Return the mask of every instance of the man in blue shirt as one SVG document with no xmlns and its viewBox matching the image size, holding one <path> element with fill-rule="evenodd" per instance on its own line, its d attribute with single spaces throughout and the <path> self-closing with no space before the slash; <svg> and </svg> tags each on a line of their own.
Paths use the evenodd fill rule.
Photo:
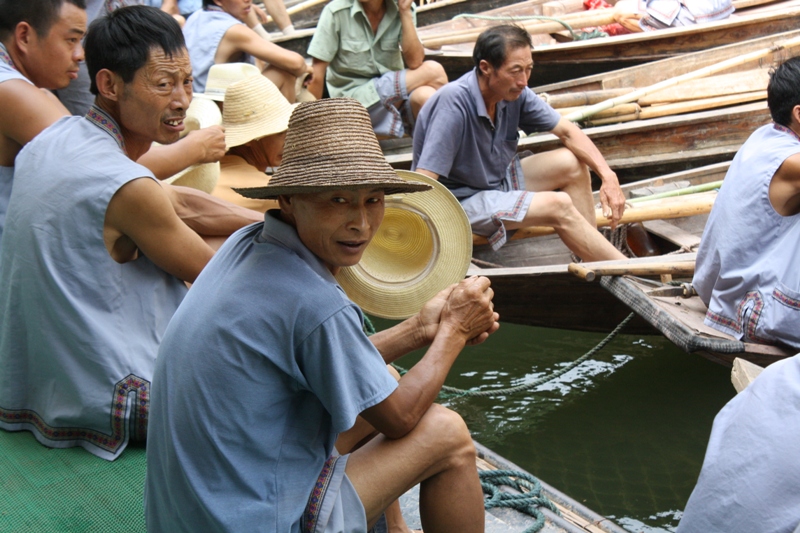
<svg viewBox="0 0 800 533">
<path fill-rule="evenodd" d="M 290 119 L 283 162 L 267 187 L 243 189 L 248 198 L 278 198 L 280 211 L 268 211 L 264 221 L 234 234 L 197 280 L 167 329 L 159 356 L 152 395 L 145 505 L 149 532 L 201 531 L 366 532 L 368 527 L 384 523 L 382 516 L 388 505 L 417 483 L 421 483 L 421 516 L 425 532 L 482 532 L 485 519 L 470 433 L 458 414 L 433 403 L 453 362 L 467 343 L 481 342 L 498 328 L 488 278 L 472 277 L 441 292 L 415 316 L 389 330 L 366 337 L 361 310 L 348 299 L 334 277 L 341 268 L 357 264 L 384 217 L 384 194 L 413 193 L 429 186 L 399 178 L 383 158 L 366 110 L 353 99 L 328 99 L 299 105 Z M 405 353 L 431 344 L 422 360 L 397 383 L 384 366 Z M 381 434 L 353 451 L 354 447 L 374 428 Z"/>
<path fill-rule="evenodd" d="M 589 168 L 596 172 L 602 181 L 600 196 L 604 214 L 616 225 L 623 213 L 625 200 L 616 176 L 592 142 L 576 125 L 564 119 L 526 86 L 533 67 L 530 36 L 524 29 L 511 25 L 494 27 L 482 33 L 476 43 L 473 55 L 476 69 L 436 92 L 420 112 L 414 133 L 412 169 L 441 181 L 461 202 L 470 220 L 474 233 L 487 236 L 494 249 L 500 248 L 506 241 L 506 230 L 529 226 L 552 226 L 572 252 L 584 260 L 591 261 L 625 258 L 596 229 Z M 520 128 L 528 133 L 548 131 L 560 138 L 566 148 L 519 159 L 516 154 Z"/>
</svg>

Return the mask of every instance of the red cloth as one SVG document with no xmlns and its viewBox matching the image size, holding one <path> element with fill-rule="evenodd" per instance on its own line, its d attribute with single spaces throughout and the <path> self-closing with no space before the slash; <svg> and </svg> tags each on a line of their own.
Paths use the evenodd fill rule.
<svg viewBox="0 0 800 533">
<path fill-rule="evenodd" d="M 622 35 L 632 33 L 617 22 L 609 25 L 599 27 L 600 30 L 606 32 L 609 36 Z M 611 8 L 614 7 L 605 0 L 584 0 L 583 3 L 585 10 L 590 10 Z M 588 28 L 583 30 L 585 31 L 589 29 Z"/>
</svg>

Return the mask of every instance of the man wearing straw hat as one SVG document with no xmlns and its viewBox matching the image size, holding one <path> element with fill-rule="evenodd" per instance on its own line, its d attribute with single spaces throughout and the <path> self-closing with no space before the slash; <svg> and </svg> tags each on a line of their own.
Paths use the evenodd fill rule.
<svg viewBox="0 0 800 533">
<path fill-rule="evenodd" d="M 365 109 L 353 99 L 328 99 L 299 105 L 290 120 L 283 162 L 267 187 L 241 190 L 247 197 L 279 199 L 280 210 L 266 213 L 264 223 L 245 228 L 230 238 L 200 276 L 168 328 L 157 362 L 149 438 L 145 506 L 148 531 L 289 531 L 362 532 L 385 525 L 381 516 L 387 506 L 415 484 L 421 483 L 421 518 L 426 532 L 482 532 L 484 522 L 483 505 L 469 430 L 457 414 L 433 403 L 454 360 L 468 342 L 481 342 L 498 327 L 487 278 L 473 277 L 443 291 L 407 321 L 369 338 L 363 332 L 363 314 L 345 295 L 333 276 L 342 268 L 357 264 L 383 219 L 384 195 L 429 189 L 428 185 L 399 178 L 385 161 Z M 407 352 L 431 344 L 425 356 L 397 383 L 384 366 Z M 368 424 L 381 434 L 359 447 L 355 444 L 369 431 Z"/>
<path fill-rule="evenodd" d="M 792 57 L 771 74 L 767 90 L 767 100 L 773 122 L 756 130 L 738 151 L 728 171 L 705 228 L 698 253 L 693 285 L 708 308 L 705 319 L 707 325 L 747 342 L 783 344 L 800 351 L 800 271 L 796 262 L 800 256 L 800 88 L 800 59 Z"/>
<path fill-rule="evenodd" d="M 233 188 L 257 187 L 266 185 L 269 179 L 265 172 L 269 168 L 276 168 L 281 164 L 289 118 L 295 106 L 287 101 L 272 82 L 262 76 L 251 76 L 229 85 L 224 95 L 223 123 L 226 129 L 226 142 L 229 152 L 220 160 L 221 169 L 219 182 L 213 192 L 214 195 L 236 204 L 262 212 L 277 207 L 276 201 L 246 198 L 235 192 Z"/>
<path fill-rule="evenodd" d="M 0 255 L 0 427 L 10 431 L 30 430 L 41 443 L 53 447 L 81 446 L 99 457 L 112 460 L 122 452 L 130 440 L 145 438 L 151 379 L 157 347 L 168 322 L 187 290 L 184 282 L 193 282 L 214 252 L 198 234 L 213 231 L 221 238 L 258 219 L 257 213 L 227 204 L 214 217 L 190 216 L 191 228 L 179 218 L 176 209 L 193 210 L 173 198 L 175 188 L 161 185 L 147 169 L 134 161 L 155 141 L 166 143 L 177 140 L 190 99 L 190 66 L 178 24 L 172 17 L 152 7 L 136 6 L 121 9 L 94 22 L 86 35 L 86 56 L 97 103 L 86 117 L 63 117 L 23 147 L 16 160 L 15 176 Z M 199 192 L 183 199 L 223 203 Z M 131 32 L 137 36 L 135 46 L 123 46 Z"/>
<path fill-rule="evenodd" d="M 369 111 L 376 134 L 381 137 L 401 137 L 412 134 L 415 118 L 422 106 L 435 91 L 447 83 L 447 77 L 442 66 L 437 62 L 424 60 L 425 53 L 416 31 L 415 5 L 413 0 L 334 0 L 324 7 L 307 53 L 313 58 L 313 77 L 309 85 L 309 92 L 318 99 L 322 97 L 324 82 L 331 97 L 351 97 L 362 103 Z"/>
<path fill-rule="evenodd" d="M 251 0 L 203 0 L 203 10 L 195 12 L 187 21 L 183 29 L 192 64 L 194 79 L 193 83 L 195 92 L 202 94 L 210 67 L 215 64 L 240 61 L 252 63 L 258 60 L 263 74 L 273 82 L 290 102 L 295 102 L 296 79 L 309 73 L 310 69 L 301 55 L 271 43 L 246 24 L 253 8 Z M 260 27 L 256 20 L 254 27 Z"/>
<path fill-rule="evenodd" d="M 552 226 L 574 254 L 586 261 L 624 259 L 623 255 L 597 231 L 589 167 L 601 178 L 600 198 L 604 214 L 616 225 L 623 213 L 625 200 L 616 176 L 590 139 L 575 125 L 564 119 L 527 87 L 533 66 L 530 35 L 522 28 L 512 25 L 501 25 L 486 30 L 478 37 L 473 54 L 475 69 L 438 91 L 426 104 L 420 113 L 414 133 L 412 169 L 441 181 L 461 201 L 476 234 L 486 236 L 495 251 L 507 241 L 507 230 L 528 226 Z M 520 128 L 528 133 L 548 131 L 559 137 L 565 148 L 521 158 L 516 153 Z"/>
</svg>

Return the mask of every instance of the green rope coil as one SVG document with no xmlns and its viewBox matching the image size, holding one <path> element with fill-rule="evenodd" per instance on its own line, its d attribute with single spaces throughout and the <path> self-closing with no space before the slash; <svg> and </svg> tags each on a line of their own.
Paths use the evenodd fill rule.
<svg viewBox="0 0 800 533">
<path fill-rule="evenodd" d="M 583 363 L 588 358 L 594 355 L 608 344 L 628 323 L 636 314 L 630 313 L 612 332 L 593 348 L 571 363 L 547 376 L 538 379 L 532 382 L 513 387 L 500 389 L 482 390 L 470 389 L 466 390 L 448 386 L 443 386 L 439 395 L 439 399 L 449 399 L 463 397 L 491 397 L 509 395 L 535 388 L 564 374 Z M 407 370 L 393 363 L 392 364 L 401 375 L 405 374 Z"/>
<path fill-rule="evenodd" d="M 556 513 L 560 514 L 555 506 L 543 493 L 541 484 L 537 478 L 525 472 L 508 470 L 492 470 L 488 471 L 480 471 L 479 475 L 482 489 L 487 496 L 484 501 L 485 510 L 496 508 L 511 508 L 535 518 L 534 524 L 527 528 L 523 533 L 535 533 L 541 530 L 545 523 L 545 517 L 539 507 L 545 507 Z M 518 493 L 507 492 L 500 489 L 501 485 L 515 489 Z"/>
</svg>

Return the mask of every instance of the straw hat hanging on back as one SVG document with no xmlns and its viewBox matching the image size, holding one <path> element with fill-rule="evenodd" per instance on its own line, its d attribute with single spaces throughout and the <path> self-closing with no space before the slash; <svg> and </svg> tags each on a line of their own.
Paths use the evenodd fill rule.
<svg viewBox="0 0 800 533">
<path fill-rule="evenodd" d="M 228 149 L 245 144 L 252 140 L 285 131 L 288 126 L 290 117 L 297 104 L 290 104 L 273 83 L 262 75 L 249 77 L 228 86 L 226 91 L 223 112 L 223 124 L 225 128 L 226 145 Z"/>
<path fill-rule="evenodd" d="M 253 76 L 261 76 L 261 71 L 254 65 L 247 63 L 222 63 L 212 65 L 209 71 L 206 83 L 205 93 L 194 94 L 195 97 L 206 98 L 221 102 L 225 101 L 225 97 L 227 89 L 231 84 Z"/>
<path fill-rule="evenodd" d="M 218 162 L 193 165 L 169 178 L 162 181 L 170 184 L 190 187 L 211 193 L 218 181 L 220 173 L 220 166 Z M 190 132 L 211 126 L 222 124 L 222 116 L 216 103 L 206 99 L 193 99 L 186 113 L 186 117 L 184 121 L 185 127 L 182 137 Z"/>
<path fill-rule="evenodd" d="M 299 104 L 291 117 L 284 148 L 283 162 L 267 186 L 236 190 L 248 198 L 273 199 L 277 196 L 356 188 L 382 188 L 387 196 L 384 221 L 357 266 L 340 269 L 337 279 L 350 298 L 368 313 L 385 318 L 405 318 L 419 311 L 422 305 L 442 289 L 463 279 L 471 259 L 472 241 L 470 226 L 461 206 L 449 191 L 436 181 L 412 172 L 395 172 L 387 162 L 376 139 L 368 113 L 360 103 L 346 97 Z"/>
</svg>

